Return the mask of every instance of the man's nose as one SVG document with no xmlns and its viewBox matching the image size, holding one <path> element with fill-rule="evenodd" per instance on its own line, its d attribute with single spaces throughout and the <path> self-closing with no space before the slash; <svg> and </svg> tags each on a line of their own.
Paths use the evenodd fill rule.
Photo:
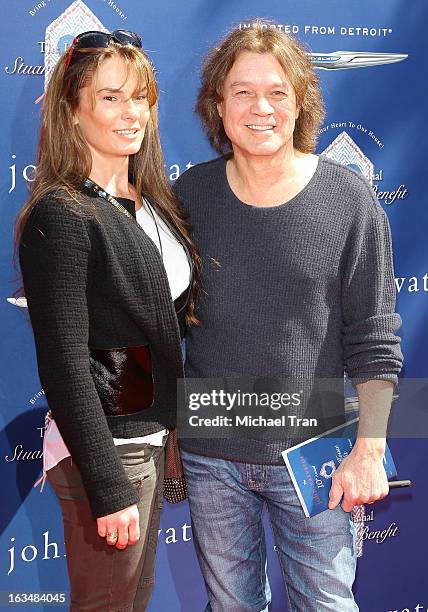
<svg viewBox="0 0 428 612">
<path fill-rule="evenodd" d="M 252 111 L 256 114 L 266 115 L 274 113 L 274 109 L 267 98 L 264 96 L 258 96 L 254 102 L 252 106 Z"/>
</svg>

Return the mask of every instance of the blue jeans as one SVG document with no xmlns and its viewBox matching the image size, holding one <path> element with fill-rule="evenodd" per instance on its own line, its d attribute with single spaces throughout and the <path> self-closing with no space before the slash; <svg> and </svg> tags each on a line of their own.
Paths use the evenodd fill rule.
<svg viewBox="0 0 428 612">
<path fill-rule="evenodd" d="M 349 513 L 345 513 L 340 506 L 311 518 L 305 517 L 285 466 L 260 465 L 223 460 L 181 451 L 187 484 L 195 547 L 210 601 L 205 612 L 266 612 L 272 598 L 266 571 L 266 548 L 262 520 L 263 507 L 266 503 L 288 600 L 288 612 L 355 612 L 359 611 L 351 591 L 356 569 L 355 532 Z"/>
</svg>

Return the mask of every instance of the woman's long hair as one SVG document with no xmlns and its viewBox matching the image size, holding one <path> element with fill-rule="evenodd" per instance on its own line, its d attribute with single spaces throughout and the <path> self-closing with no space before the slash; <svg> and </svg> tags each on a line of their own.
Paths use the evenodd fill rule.
<svg viewBox="0 0 428 612">
<path fill-rule="evenodd" d="M 187 314 L 187 321 L 190 325 L 199 323 L 194 311 L 200 268 L 200 257 L 189 235 L 187 223 L 168 182 L 165 173 L 165 163 L 159 137 L 158 120 L 158 88 L 150 62 L 142 50 L 129 45 L 121 45 L 112 41 L 107 48 L 73 49 L 73 63 L 67 68 L 68 51 L 63 54 L 56 65 L 46 90 L 42 112 L 35 178 L 30 187 L 30 196 L 17 216 L 15 228 L 14 259 L 27 220 L 32 210 L 42 198 L 53 193 L 58 196 L 58 205 L 81 202 L 81 188 L 85 179 L 90 176 L 92 161 L 91 154 L 78 126 L 74 124 L 74 116 L 79 104 L 79 90 L 92 82 L 95 104 L 95 87 L 97 70 L 104 61 L 114 56 L 121 57 L 127 68 L 128 76 L 132 70 L 137 78 L 137 90 L 146 89 L 150 110 L 150 115 L 140 150 L 129 158 L 129 179 L 139 193 L 144 193 L 155 201 L 165 216 L 177 229 L 185 241 L 194 262 L 194 279 Z"/>
</svg>

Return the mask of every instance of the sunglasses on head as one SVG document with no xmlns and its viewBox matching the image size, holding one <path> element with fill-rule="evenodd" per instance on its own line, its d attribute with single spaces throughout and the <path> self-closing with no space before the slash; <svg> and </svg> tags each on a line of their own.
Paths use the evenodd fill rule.
<svg viewBox="0 0 428 612">
<path fill-rule="evenodd" d="M 69 50 L 64 70 L 64 74 L 66 72 L 72 59 L 74 50 L 92 48 L 107 48 L 112 41 L 122 45 L 130 45 L 142 49 L 142 42 L 139 35 L 130 31 L 119 29 L 110 33 L 99 31 L 92 31 L 84 32 L 75 37 Z"/>
</svg>

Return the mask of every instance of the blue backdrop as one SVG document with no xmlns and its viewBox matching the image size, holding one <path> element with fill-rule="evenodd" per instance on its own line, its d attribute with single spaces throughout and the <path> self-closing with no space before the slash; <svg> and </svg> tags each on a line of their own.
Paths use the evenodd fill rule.
<svg viewBox="0 0 428 612">
<path fill-rule="evenodd" d="M 233 0 L 199 0 L 146 2 L 141 0 L 19 0 L 3 0 L 1 8 L 1 89 L 2 121 L 0 225 L 0 317 L 2 348 L 0 359 L 1 437 L 0 475 L 2 484 L 0 558 L 0 592 L 8 592 L 68 591 L 61 522 L 56 500 L 48 485 L 42 495 L 31 486 L 40 473 L 43 424 L 46 402 L 38 379 L 32 334 L 26 308 L 12 297 L 17 287 L 12 261 L 12 227 L 17 213 L 27 196 L 27 182 L 32 179 L 41 103 L 35 102 L 44 91 L 45 79 L 58 55 L 80 30 L 125 28 L 138 31 L 156 67 L 161 92 L 160 119 L 167 171 L 172 181 L 190 165 L 214 157 L 193 112 L 201 62 L 206 50 L 233 25 L 247 27 L 254 16 L 269 18 L 307 42 L 324 67 L 335 61 L 325 54 L 341 51 L 370 53 L 375 66 L 320 70 L 327 112 L 317 150 L 358 168 L 369 178 L 390 221 L 393 236 L 398 305 L 403 321 L 404 378 L 425 378 L 428 371 L 426 314 L 428 297 L 427 240 L 428 210 L 425 203 L 427 144 L 426 111 L 427 105 L 425 25 L 428 11 L 425 0 L 376 2 L 371 0 L 319 2 L 315 0 Z M 389 442 L 401 477 L 413 480 L 412 489 L 393 492 L 388 498 L 366 509 L 364 553 L 359 563 L 355 593 L 363 612 L 428 611 L 427 548 L 424 517 L 427 498 L 423 466 L 427 447 L 425 438 L 394 439 Z M 193 548 L 188 510 L 186 503 L 173 507 L 166 505 L 161 520 L 156 588 L 150 610 L 202 612 L 206 599 Z M 273 543 L 269 529 L 269 572 L 273 595 L 272 612 L 287 610 Z M 380 63 L 374 53 L 401 54 L 393 63 Z M 20 609 L 43 610 L 44 605 L 27 605 Z"/>
</svg>

